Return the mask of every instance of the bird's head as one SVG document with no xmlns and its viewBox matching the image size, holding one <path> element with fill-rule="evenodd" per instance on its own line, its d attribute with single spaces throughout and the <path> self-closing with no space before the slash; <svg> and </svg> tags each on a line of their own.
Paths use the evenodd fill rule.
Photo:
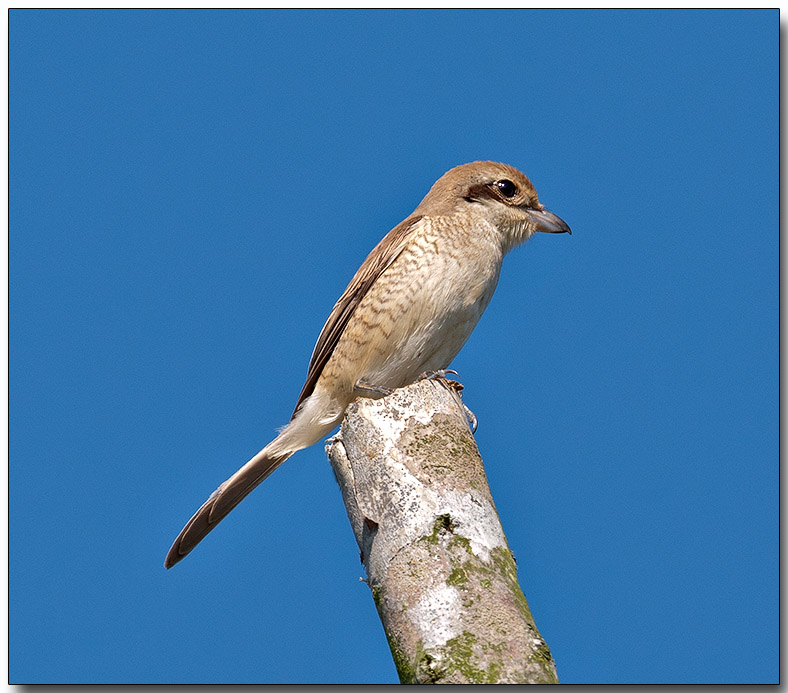
<svg viewBox="0 0 788 693">
<path fill-rule="evenodd" d="M 507 250 L 523 242 L 536 232 L 557 233 L 572 233 L 569 227 L 561 218 L 549 211 L 539 202 L 537 193 L 529 178 L 516 168 L 505 164 L 487 161 L 478 161 L 454 167 L 439 178 L 413 214 L 440 215 L 466 213 L 482 216 L 505 234 Z"/>
</svg>

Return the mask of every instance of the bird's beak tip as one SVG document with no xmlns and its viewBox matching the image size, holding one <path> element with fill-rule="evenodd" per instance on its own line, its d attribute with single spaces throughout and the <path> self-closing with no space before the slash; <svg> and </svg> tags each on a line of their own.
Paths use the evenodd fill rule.
<svg viewBox="0 0 788 693">
<path fill-rule="evenodd" d="M 553 213 L 546 209 L 540 210 L 530 210 L 529 214 L 534 224 L 534 229 L 537 232 L 552 233 L 565 233 L 572 234 L 571 228 L 565 221 Z"/>
</svg>

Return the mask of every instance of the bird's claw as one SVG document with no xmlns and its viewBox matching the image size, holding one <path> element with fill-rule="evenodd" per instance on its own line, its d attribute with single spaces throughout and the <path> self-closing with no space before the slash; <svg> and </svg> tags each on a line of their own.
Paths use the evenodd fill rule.
<svg viewBox="0 0 788 693">
<path fill-rule="evenodd" d="M 463 407 L 465 411 L 466 417 L 468 421 L 470 429 L 472 434 L 476 434 L 475 433 L 478 427 L 478 420 L 475 414 L 463 403 Z"/>
</svg>

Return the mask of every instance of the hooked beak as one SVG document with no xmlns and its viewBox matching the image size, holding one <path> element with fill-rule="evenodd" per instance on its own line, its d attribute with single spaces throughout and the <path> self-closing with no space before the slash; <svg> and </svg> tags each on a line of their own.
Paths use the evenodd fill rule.
<svg viewBox="0 0 788 693">
<path fill-rule="evenodd" d="M 528 215 L 533 224 L 535 232 L 556 233 L 569 233 L 571 236 L 571 230 L 567 223 L 559 217 L 546 209 L 539 210 L 533 209 L 529 209 Z"/>
</svg>

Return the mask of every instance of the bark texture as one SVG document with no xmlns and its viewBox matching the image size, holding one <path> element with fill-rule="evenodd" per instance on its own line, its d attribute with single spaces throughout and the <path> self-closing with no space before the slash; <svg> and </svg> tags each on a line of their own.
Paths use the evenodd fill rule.
<svg viewBox="0 0 788 693">
<path fill-rule="evenodd" d="M 339 434 L 327 443 L 327 452 L 337 477 L 373 595 L 402 683 L 559 683 L 550 651 L 537 629 L 517 579 L 515 563 L 495 509 L 479 452 L 466 419 L 456 384 L 438 379 L 420 381 L 379 400 L 359 399 L 349 407 Z"/>
</svg>

